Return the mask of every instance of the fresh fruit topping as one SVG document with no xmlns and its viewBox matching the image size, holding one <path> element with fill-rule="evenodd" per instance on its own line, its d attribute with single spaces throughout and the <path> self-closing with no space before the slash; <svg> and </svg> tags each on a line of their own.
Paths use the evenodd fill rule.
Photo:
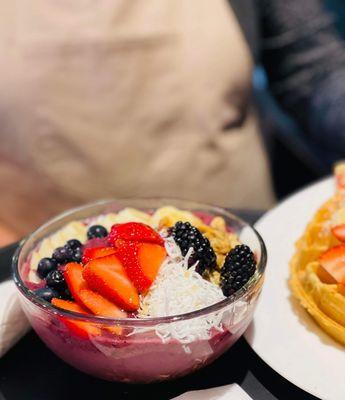
<svg viewBox="0 0 345 400">
<path fill-rule="evenodd" d="M 341 244 L 330 249 L 324 253 L 319 257 L 320 266 L 326 270 L 328 274 L 332 276 L 336 282 L 341 283 L 345 283 L 345 244 Z"/>
<path fill-rule="evenodd" d="M 75 262 L 79 263 L 83 260 L 82 259 L 83 252 L 81 248 L 77 248 L 73 250 L 73 255 L 71 260 Z"/>
<path fill-rule="evenodd" d="M 88 289 L 84 289 L 80 291 L 80 296 L 85 306 L 92 311 L 95 315 L 99 316 L 115 318 L 124 318 L 128 315 L 115 305 L 115 304 L 96 292 Z"/>
<path fill-rule="evenodd" d="M 52 258 L 45 257 L 40 260 L 38 264 L 37 271 L 38 276 L 42 279 L 46 278 L 47 274 L 53 271 L 57 268 L 58 264 L 56 260 Z"/>
<path fill-rule="evenodd" d="M 333 276 L 328 273 L 320 264 L 317 269 L 317 274 L 321 282 L 328 284 L 335 284 L 337 283 Z"/>
<path fill-rule="evenodd" d="M 143 273 L 145 277 L 149 279 L 151 283 L 154 281 L 158 273 L 159 269 L 167 255 L 165 248 L 161 246 L 156 244 L 147 243 L 139 244 L 139 249 L 138 256 L 139 264 Z"/>
<path fill-rule="evenodd" d="M 224 264 L 221 270 L 221 278 L 220 285 L 225 296 L 230 296 L 246 284 L 253 275 L 256 269 L 256 263 L 254 255 L 248 246 L 244 245 L 237 245 L 228 253 L 225 259 Z"/>
<path fill-rule="evenodd" d="M 86 264 L 92 260 L 98 258 L 107 256 L 115 253 L 117 251 L 112 247 L 98 247 L 94 248 L 86 248 L 83 253 L 82 260 L 83 264 Z"/>
<path fill-rule="evenodd" d="M 88 239 L 98 238 L 102 238 L 107 236 L 108 234 L 108 232 L 106 228 L 101 225 L 94 225 L 90 226 L 87 232 L 87 235 Z"/>
<path fill-rule="evenodd" d="M 83 265 L 76 263 L 68 263 L 63 274 L 67 284 L 69 290 L 75 300 L 81 305 L 81 301 L 79 295 L 80 290 L 87 288 L 87 285 L 83 277 Z"/>
<path fill-rule="evenodd" d="M 49 302 L 55 297 L 58 297 L 59 295 L 57 291 L 49 287 L 45 287 L 37 289 L 34 292 L 35 295 Z"/>
<path fill-rule="evenodd" d="M 60 293 L 66 289 L 66 283 L 62 272 L 58 270 L 56 270 L 51 272 L 47 275 L 46 282 L 47 286 L 54 289 Z"/>
<path fill-rule="evenodd" d="M 74 301 L 75 300 L 71 293 L 71 292 L 67 286 L 63 293 L 61 294 L 60 294 L 59 298 L 66 300 Z"/>
<path fill-rule="evenodd" d="M 185 256 L 190 248 L 193 248 L 193 252 L 189 259 L 189 266 L 194 265 L 197 261 L 196 271 L 201 274 L 206 270 L 211 270 L 216 268 L 216 255 L 208 239 L 202 235 L 202 233 L 188 222 L 183 222 L 179 221 L 169 231 L 170 233 L 181 250 L 182 255 Z"/>
<path fill-rule="evenodd" d="M 74 250 L 82 248 L 82 244 L 79 240 L 75 239 L 71 239 L 67 241 L 66 245 L 72 249 L 73 250 Z"/>
<path fill-rule="evenodd" d="M 331 229 L 332 233 L 339 241 L 344 242 L 345 242 L 345 223 L 340 225 L 335 226 Z"/>
<path fill-rule="evenodd" d="M 117 318 L 123 318 L 128 317 L 126 313 L 120 309 L 113 303 L 98 293 L 87 289 L 83 289 L 80 293 L 81 298 L 86 307 L 92 311 L 95 315 L 104 317 Z M 106 328 L 108 330 L 116 334 L 121 334 L 122 330 L 120 327 L 111 325 Z"/>
<path fill-rule="evenodd" d="M 58 264 L 64 264 L 71 260 L 73 256 L 73 252 L 71 248 L 68 246 L 62 246 L 64 247 L 59 247 L 55 249 L 52 255 L 52 258 L 55 259 Z"/>
<path fill-rule="evenodd" d="M 142 243 L 123 241 L 117 251 L 117 255 L 121 261 L 125 269 L 127 274 L 139 292 L 144 293 L 149 289 L 155 278 L 162 263 L 166 256 L 165 248 L 159 245 L 151 243 Z"/>
<path fill-rule="evenodd" d="M 149 226 L 145 224 L 136 222 L 127 222 L 129 223 L 117 224 L 113 225 L 109 234 L 108 240 L 111 245 L 116 246 L 118 240 L 141 242 L 156 243 L 154 244 L 164 245 L 164 242 L 161 236 L 153 229 Z"/>
<path fill-rule="evenodd" d="M 91 336 L 96 336 L 100 334 L 101 330 L 96 326 L 90 323 L 84 322 L 76 319 L 72 319 L 65 317 L 60 317 L 60 319 L 70 330 L 72 332 L 77 336 L 84 339 L 88 339 Z M 68 300 L 62 300 L 57 298 L 53 298 L 51 302 L 54 306 L 62 309 L 83 314 L 89 314 L 87 310 L 76 303 Z"/>
<path fill-rule="evenodd" d="M 134 311 L 138 309 L 139 305 L 139 298 L 137 290 L 127 276 L 121 263 L 115 255 L 111 255 L 104 257 L 95 259 L 91 261 L 84 267 L 83 276 L 89 287 L 115 303 L 126 311 Z"/>
<path fill-rule="evenodd" d="M 75 312 L 83 314 L 89 314 L 89 313 L 86 308 L 74 302 L 69 300 L 65 300 L 57 298 L 53 298 L 51 303 L 56 307 L 66 310 Z"/>
</svg>

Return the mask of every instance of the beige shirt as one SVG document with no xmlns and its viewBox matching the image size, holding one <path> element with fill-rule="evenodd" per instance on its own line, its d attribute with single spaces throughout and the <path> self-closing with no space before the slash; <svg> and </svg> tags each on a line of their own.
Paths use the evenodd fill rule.
<svg viewBox="0 0 345 400">
<path fill-rule="evenodd" d="M 68 207 L 104 197 L 143 196 L 155 195 L 181 197 L 233 207 L 266 208 L 273 202 L 267 163 L 259 136 L 257 120 L 251 100 L 252 59 L 235 16 L 225 0 L 130 0 L 97 0 L 58 0 L 6 0 L 0 15 L 0 46 L 3 50 L 0 67 L 0 220 L 21 233 L 27 232 L 50 216 Z"/>
</svg>

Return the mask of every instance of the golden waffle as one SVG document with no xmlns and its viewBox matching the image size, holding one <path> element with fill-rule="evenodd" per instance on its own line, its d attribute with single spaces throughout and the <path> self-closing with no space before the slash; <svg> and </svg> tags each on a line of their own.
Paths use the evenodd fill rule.
<svg viewBox="0 0 345 400">
<path fill-rule="evenodd" d="M 301 238 L 296 242 L 295 253 L 290 263 L 291 276 L 289 283 L 293 293 L 300 303 L 316 321 L 322 329 L 339 342 L 345 346 L 345 296 L 339 293 L 337 285 L 323 282 L 320 278 L 319 271 L 320 265 L 318 260 L 319 256 L 329 249 L 340 243 L 332 234 L 331 229 L 331 223 L 333 215 L 343 204 L 343 196 L 338 193 L 325 203 L 315 214 L 312 220 L 307 226 L 305 231 Z"/>
</svg>

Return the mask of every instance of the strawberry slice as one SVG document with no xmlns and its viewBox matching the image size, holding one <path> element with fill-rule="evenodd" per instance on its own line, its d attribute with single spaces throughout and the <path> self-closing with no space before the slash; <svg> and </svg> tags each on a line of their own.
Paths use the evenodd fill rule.
<svg viewBox="0 0 345 400">
<path fill-rule="evenodd" d="M 139 292 L 144 293 L 147 291 L 155 279 L 159 269 L 166 256 L 165 248 L 159 245 L 150 243 L 142 243 L 123 241 L 117 251 L 117 255 L 121 261 L 129 277 Z"/>
<path fill-rule="evenodd" d="M 80 291 L 80 296 L 85 306 L 89 308 L 95 315 L 104 317 L 119 318 L 123 318 L 127 317 L 127 314 L 116 306 L 116 305 L 98 293 L 88 289 L 84 289 Z M 118 326 L 108 326 L 105 328 L 109 331 L 119 335 L 122 333 L 122 329 Z"/>
<path fill-rule="evenodd" d="M 330 249 L 324 253 L 320 256 L 319 260 L 321 267 L 325 269 L 325 270 L 336 282 L 341 283 L 345 283 L 345 244 L 341 244 Z"/>
<path fill-rule="evenodd" d="M 83 264 L 86 264 L 92 260 L 98 258 L 113 254 L 114 254 L 116 250 L 112 247 L 97 247 L 93 248 L 85 248 L 83 252 L 82 260 Z"/>
<path fill-rule="evenodd" d="M 136 222 L 127 222 L 129 223 L 117 224 L 113 225 L 110 232 L 108 236 L 108 240 L 111 245 L 116 246 L 118 240 L 154 243 L 160 245 L 164 245 L 164 242 L 161 236 L 153 229 L 149 226 L 145 224 Z"/>
<path fill-rule="evenodd" d="M 345 224 L 342 224 L 335 226 L 331 229 L 332 233 L 339 241 L 344 242 L 345 242 Z"/>
<path fill-rule="evenodd" d="M 137 291 L 128 277 L 119 259 L 114 255 L 110 255 L 105 257 L 95 259 L 91 261 L 84 267 L 83 276 L 90 288 L 99 293 L 122 308 L 127 311 L 134 311 L 138 309 L 139 305 L 139 296 Z"/>
<path fill-rule="evenodd" d="M 77 263 L 69 263 L 65 266 L 64 277 L 65 279 L 68 287 L 74 299 L 80 304 L 82 304 L 82 303 L 79 297 L 79 293 L 81 289 L 86 288 L 87 288 L 87 284 L 82 275 L 83 271 L 83 267 L 81 264 Z"/>
<path fill-rule="evenodd" d="M 72 319 L 64 317 L 59 317 L 60 319 L 71 332 L 78 337 L 84 339 L 89 339 L 90 336 L 96 336 L 101 334 L 101 330 L 96 326 L 90 323 Z M 56 298 L 53 298 L 51 302 L 54 306 L 66 310 L 76 312 L 82 314 L 91 314 L 87 310 L 76 303 L 72 301 L 64 300 Z"/>
</svg>

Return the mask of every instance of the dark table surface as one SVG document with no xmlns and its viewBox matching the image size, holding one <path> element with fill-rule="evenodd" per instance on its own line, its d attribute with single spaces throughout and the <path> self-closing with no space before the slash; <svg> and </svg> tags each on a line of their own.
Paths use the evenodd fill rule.
<svg viewBox="0 0 345 400">
<path fill-rule="evenodd" d="M 138 399 L 161 400 L 170 399 L 187 391 L 213 387 L 233 383 L 237 383 L 255 400 L 287 399 L 292 400 L 311 400 L 315 398 L 288 382 L 261 360 L 242 337 L 230 350 L 211 365 L 187 377 L 171 382 L 146 385 L 130 385 L 106 382 L 86 375 L 70 367 L 54 355 L 40 340 L 32 330 L 14 346 L 0 361 L 0 400 L 15 400 L 22 399 L 27 400 L 96 399 L 107 400 Z M 0 250 L 0 281 L 4 280 L 9 278 L 11 257 L 16 246 L 12 245 Z M 241 211 L 237 213 L 249 222 L 254 223 L 261 213 Z"/>
</svg>

